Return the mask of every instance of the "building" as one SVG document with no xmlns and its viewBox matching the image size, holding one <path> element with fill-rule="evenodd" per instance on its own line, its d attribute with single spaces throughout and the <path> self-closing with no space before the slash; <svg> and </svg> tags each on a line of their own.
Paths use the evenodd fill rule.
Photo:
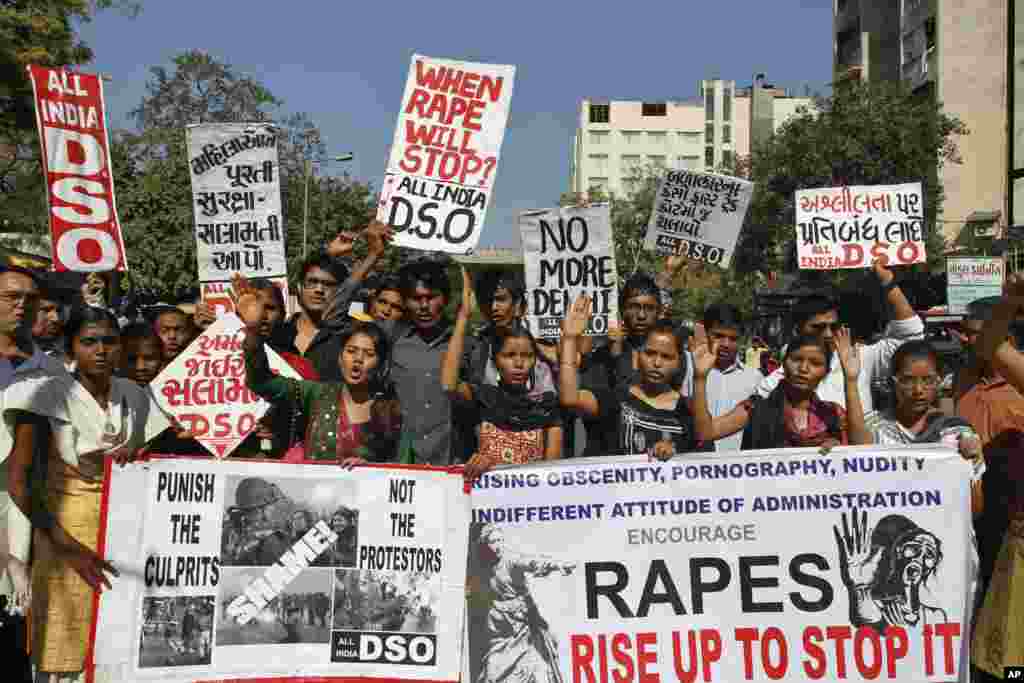
<svg viewBox="0 0 1024 683">
<path fill-rule="evenodd" d="M 750 88 L 737 91 L 735 82 L 717 79 L 701 81 L 698 86 L 699 99 L 687 101 L 619 101 L 583 100 L 580 105 L 579 124 L 573 142 L 569 192 L 579 194 L 599 190 L 618 196 L 628 195 L 638 172 L 651 166 L 699 171 L 731 168 L 736 157 L 749 156 L 751 149 L 751 130 L 759 131 L 755 139 L 761 142 L 802 106 L 811 104 L 810 98 L 792 97 L 785 91 L 764 83 L 762 74 Z M 756 108 L 758 119 L 753 122 L 752 115 Z M 757 107 L 751 107 L 751 92 Z"/>
<path fill-rule="evenodd" d="M 939 221 L 947 241 L 957 241 L 964 226 L 981 217 L 999 216 L 997 222 L 1005 223 L 1008 212 L 1007 148 L 1008 36 L 1008 4 L 1015 0 L 834 0 L 833 27 L 836 81 L 853 78 L 870 81 L 904 82 L 916 93 L 937 98 L 947 112 L 960 118 L 971 132 L 957 141 L 963 164 L 946 164 L 939 173 L 945 192 L 945 201 Z M 984 232 L 993 228 L 981 221 L 975 224 Z"/>
</svg>

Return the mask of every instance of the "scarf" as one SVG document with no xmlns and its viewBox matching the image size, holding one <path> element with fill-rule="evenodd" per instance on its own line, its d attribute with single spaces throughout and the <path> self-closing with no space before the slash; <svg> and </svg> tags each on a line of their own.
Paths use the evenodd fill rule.
<svg viewBox="0 0 1024 683">
<path fill-rule="evenodd" d="M 560 410 L 557 395 L 553 392 L 546 392 L 537 399 L 531 398 L 524 387 L 511 387 L 503 383 L 497 386 L 489 385 L 475 386 L 481 421 L 485 420 L 506 431 L 530 431 L 556 425 L 560 422 Z"/>
</svg>

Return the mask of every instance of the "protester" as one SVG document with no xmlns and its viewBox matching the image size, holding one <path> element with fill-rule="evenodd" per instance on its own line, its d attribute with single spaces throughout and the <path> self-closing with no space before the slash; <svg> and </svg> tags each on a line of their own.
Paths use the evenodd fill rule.
<svg viewBox="0 0 1024 683">
<path fill-rule="evenodd" d="M 144 323 L 133 323 L 122 329 L 121 334 L 121 361 L 118 371 L 119 376 L 133 381 L 142 386 L 147 385 L 155 379 L 163 366 L 163 357 L 161 340 L 154 331 L 152 326 Z"/>
<path fill-rule="evenodd" d="M 112 458 L 120 463 L 137 456 L 137 450 L 171 424 L 143 387 L 114 375 L 121 347 L 116 318 L 108 310 L 82 306 L 72 312 L 67 327 L 68 352 L 75 362 L 75 375 L 24 377 L 4 391 L 4 418 L 14 440 L 8 468 L 11 497 L 20 510 L 31 518 L 35 533 L 32 555 L 34 635 L 32 641 L 37 672 L 51 678 L 82 671 L 89 640 L 92 620 L 93 593 L 111 585 L 106 575 L 118 572 L 96 553 L 100 524 L 104 459 Z M 27 548 L 16 549 L 22 558 Z"/>
<path fill-rule="evenodd" d="M 177 306 L 159 305 L 152 311 L 154 329 L 161 342 L 163 358 L 165 365 L 173 361 L 188 345 L 191 339 L 191 325 L 187 314 Z"/>
<path fill-rule="evenodd" d="M 404 303 L 398 280 L 395 276 L 388 275 L 379 278 L 372 283 L 368 304 L 369 314 L 373 319 L 378 321 L 401 320 L 404 315 Z"/>
<path fill-rule="evenodd" d="M 1019 581 L 1024 569 L 1024 356 L 1017 348 L 1022 341 L 1011 331 L 1016 317 L 1024 315 L 1024 276 L 1016 275 L 1007 280 L 1003 299 L 982 299 L 969 305 L 960 336 L 969 349 L 970 363 L 956 380 L 957 412 L 970 420 L 980 431 L 988 468 L 983 479 L 985 502 L 984 514 L 976 528 L 981 548 L 982 574 L 987 591 L 976 621 L 972 650 L 972 662 L 979 670 L 977 678 L 982 681 L 1002 679 L 1006 667 L 1021 664 L 1020 656 L 1024 651 L 1024 592 Z"/>
<path fill-rule="evenodd" d="M 285 378 L 271 373 L 260 330 L 266 305 L 264 299 L 243 278 L 236 276 L 233 283 L 237 299 L 237 311 L 245 326 L 246 383 L 253 392 L 273 403 L 291 400 L 300 407 L 308 422 L 304 441 L 306 458 L 313 460 L 337 460 L 347 467 L 369 461 L 394 462 L 401 429 L 401 413 L 397 398 L 382 398 L 389 367 L 389 344 L 375 324 L 356 322 L 339 335 L 340 354 L 335 362 L 340 366 L 341 382 L 317 382 Z"/>
<path fill-rule="evenodd" d="M 0 391 L 24 377 L 60 376 L 67 375 L 62 361 L 43 352 L 33 341 L 32 330 L 40 295 L 36 273 L 17 267 L 0 267 Z M 10 499 L 7 461 L 13 442 L 7 429 L 0 429 L 0 564 L 0 594 L 9 596 L 12 609 L 21 611 L 27 607 L 31 592 L 27 566 L 31 536 L 30 521 Z"/>
<path fill-rule="evenodd" d="M 891 358 L 902 342 L 924 337 L 924 324 L 916 314 L 900 288 L 893 273 L 879 259 L 873 263 L 873 272 L 892 310 L 893 318 L 879 342 L 858 347 L 862 368 L 859 379 L 859 394 L 865 414 L 874 410 L 871 387 L 876 378 L 889 376 Z M 805 335 L 816 336 L 832 349 L 835 335 L 840 328 L 838 303 L 829 297 L 816 295 L 798 303 L 793 312 L 795 336 Z M 844 374 L 840 364 L 833 357 L 830 361 L 831 370 L 818 386 L 817 395 L 819 399 L 845 406 L 846 394 Z M 763 398 L 769 396 L 782 379 L 785 371 L 784 366 L 774 371 L 760 383 L 757 393 Z"/>
<path fill-rule="evenodd" d="M 675 326 L 667 321 L 655 323 L 649 327 L 639 354 L 639 381 L 629 384 L 621 384 L 615 388 L 602 384 L 595 387 L 580 387 L 578 341 L 586 329 L 591 309 L 591 298 L 581 295 L 572 305 L 562 324 L 562 342 L 559 383 L 561 406 L 615 429 L 614 451 L 621 453 L 647 453 L 663 461 L 677 454 L 708 449 L 697 440 L 692 415 L 679 389 L 682 382 L 684 342 Z"/>
<path fill-rule="evenodd" d="M 712 417 L 709 410 L 706 386 L 707 378 L 717 359 L 720 342 L 707 338 L 703 326 L 699 324 L 693 341 L 694 373 L 694 414 L 698 437 L 704 440 L 716 440 L 743 430 L 741 450 L 811 447 L 829 448 L 850 443 L 859 445 L 871 443 L 871 436 L 865 425 L 858 380 L 861 369 L 861 363 L 847 328 L 839 328 L 831 340 L 845 378 L 845 407 L 820 399 L 818 391 L 821 382 L 829 375 L 832 353 L 824 340 L 815 336 L 800 336 L 789 344 L 783 361 L 784 377 L 766 399 L 755 395 L 725 415 Z"/>
<path fill-rule="evenodd" d="M 62 303 L 55 287 L 50 286 L 44 279 L 40 291 L 40 297 L 32 330 L 32 338 L 36 345 L 45 353 L 64 362 L 65 356 L 63 338 L 63 326 Z"/>
<path fill-rule="evenodd" d="M 703 324 L 709 343 L 715 344 L 715 361 L 706 378 L 705 394 L 710 414 L 713 418 L 726 415 L 754 394 L 760 381 L 764 378 L 759 369 L 744 366 L 738 359 L 738 342 L 744 328 L 743 316 L 736 307 L 728 304 L 713 304 L 706 309 L 703 316 Z M 742 432 L 736 433 L 714 441 L 715 451 L 739 451 L 742 443 Z"/>
<path fill-rule="evenodd" d="M 453 400 L 464 402 L 472 406 L 478 441 L 477 450 L 466 464 L 465 475 L 470 482 L 498 464 L 519 464 L 560 458 L 562 449 L 562 425 L 557 396 L 553 387 L 534 393 L 539 383 L 538 354 L 535 341 L 527 328 L 515 319 L 513 306 L 509 306 L 499 319 L 502 323 L 488 339 L 491 357 L 487 362 L 493 365 L 496 375 L 494 383 L 485 382 L 482 371 L 469 381 L 459 381 L 459 367 L 469 319 L 475 306 L 475 298 L 470 277 L 463 268 L 463 293 L 451 340 L 443 356 L 441 378 L 444 389 Z"/>
</svg>

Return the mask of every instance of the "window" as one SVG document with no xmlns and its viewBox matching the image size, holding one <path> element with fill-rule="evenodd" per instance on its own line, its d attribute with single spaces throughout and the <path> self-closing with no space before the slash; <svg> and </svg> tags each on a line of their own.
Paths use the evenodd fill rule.
<svg viewBox="0 0 1024 683">
<path fill-rule="evenodd" d="M 608 143 L 610 135 L 609 131 L 589 131 L 589 144 L 596 146 L 603 146 Z"/>
<path fill-rule="evenodd" d="M 701 133 L 698 131 L 679 131 L 678 134 L 679 142 L 686 145 L 699 144 L 701 141 Z"/>
<path fill-rule="evenodd" d="M 648 132 L 647 134 L 648 142 L 653 145 L 664 146 L 667 140 L 667 134 L 664 132 Z"/>
<path fill-rule="evenodd" d="M 686 170 L 699 170 L 700 160 L 699 155 L 686 155 L 682 156 L 678 156 L 676 165 L 677 169 Z"/>
<path fill-rule="evenodd" d="M 604 176 L 608 174 L 608 154 L 595 154 L 589 156 L 588 163 L 590 171 L 599 175 Z"/>
<path fill-rule="evenodd" d="M 724 124 L 722 132 L 722 140 L 721 140 L 723 144 L 732 142 L 731 137 L 731 126 L 728 124 Z"/>
<path fill-rule="evenodd" d="M 623 141 L 627 144 L 633 145 L 634 144 L 639 144 L 641 141 L 641 131 L 622 131 Z"/>
<path fill-rule="evenodd" d="M 707 123 L 705 130 L 705 142 L 708 144 L 712 144 L 714 140 L 714 123 Z"/>
<path fill-rule="evenodd" d="M 648 155 L 647 159 L 651 165 L 660 168 L 667 168 L 667 157 L 664 155 Z"/>
<path fill-rule="evenodd" d="M 623 155 L 621 158 L 621 164 L 623 175 L 630 175 L 641 167 L 641 155 Z"/>
<path fill-rule="evenodd" d="M 642 105 L 642 116 L 667 116 L 667 107 L 666 103 L 650 103 L 644 102 Z"/>
<path fill-rule="evenodd" d="M 608 177 L 590 177 L 589 190 L 590 192 L 597 191 L 607 191 L 608 185 Z"/>
<path fill-rule="evenodd" d="M 733 92 L 731 87 L 726 87 L 723 92 L 723 119 L 727 122 L 732 121 L 732 100 Z"/>
<path fill-rule="evenodd" d="M 724 168 L 731 169 L 733 165 L 733 152 L 730 150 L 723 150 L 722 155 L 722 165 Z"/>
<path fill-rule="evenodd" d="M 924 28 L 926 43 L 926 48 L 929 52 L 934 49 L 936 45 L 936 22 L 935 18 L 930 18 L 926 20 Z"/>
<path fill-rule="evenodd" d="M 714 89 L 705 89 L 705 115 L 707 120 L 713 120 L 715 117 L 714 94 L 715 94 Z"/>
<path fill-rule="evenodd" d="M 606 104 L 590 104 L 589 109 L 589 123 L 604 123 L 606 124 L 610 122 L 610 105 Z"/>
<path fill-rule="evenodd" d="M 707 146 L 705 149 L 705 168 L 714 168 L 714 146 Z"/>
</svg>

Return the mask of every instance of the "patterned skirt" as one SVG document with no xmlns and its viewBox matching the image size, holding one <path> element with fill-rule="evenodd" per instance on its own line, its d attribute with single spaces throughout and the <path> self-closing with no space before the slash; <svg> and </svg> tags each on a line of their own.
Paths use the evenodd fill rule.
<svg viewBox="0 0 1024 683">
<path fill-rule="evenodd" d="M 972 644 L 972 661 L 976 667 L 1002 679 L 1005 666 L 1024 664 L 1024 519 L 1018 519 L 1011 522 L 996 562 L 992 578 L 983 604 L 977 615 Z"/>
</svg>

